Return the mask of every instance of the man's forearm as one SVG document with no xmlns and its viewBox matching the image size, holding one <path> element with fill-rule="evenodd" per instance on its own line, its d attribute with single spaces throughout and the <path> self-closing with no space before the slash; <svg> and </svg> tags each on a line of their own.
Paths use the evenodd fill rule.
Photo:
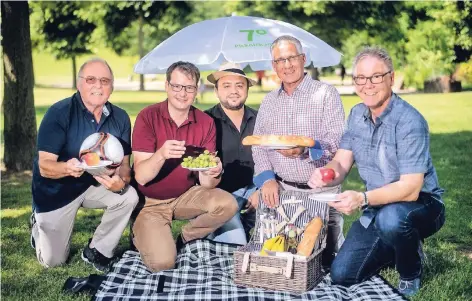
<svg viewBox="0 0 472 301">
<path fill-rule="evenodd" d="M 397 202 L 406 201 L 416 201 L 418 198 L 420 189 L 417 188 L 415 184 L 409 183 L 406 181 L 401 181 L 401 180 L 376 189 L 366 192 L 367 200 L 368 198 L 369 205 L 373 206 L 384 205 Z"/>
<path fill-rule="evenodd" d="M 67 163 L 65 162 L 60 162 L 52 160 L 44 160 L 39 162 L 39 167 L 41 176 L 46 178 L 55 179 L 59 179 L 65 177 L 69 175 L 66 168 Z"/>
<path fill-rule="evenodd" d="M 156 177 L 160 171 L 165 162 L 165 158 L 160 155 L 159 153 L 155 152 L 152 156 L 145 160 L 140 161 L 138 164 L 135 164 L 135 178 L 137 182 L 141 185 L 145 185 Z"/>
<path fill-rule="evenodd" d="M 209 176 L 204 175 L 200 173 L 199 176 L 200 185 L 203 187 L 211 189 L 216 187 L 220 182 L 222 177 L 216 178 Z"/>
</svg>

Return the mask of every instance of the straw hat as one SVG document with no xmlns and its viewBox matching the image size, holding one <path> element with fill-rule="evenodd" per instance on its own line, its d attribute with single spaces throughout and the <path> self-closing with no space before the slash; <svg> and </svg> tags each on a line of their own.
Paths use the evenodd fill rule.
<svg viewBox="0 0 472 301">
<path fill-rule="evenodd" d="M 245 77 L 248 81 L 248 83 L 249 87 L 255 85 L 256 85 L 256 81 L 248 77 L 242 69 L 240 65 L 235 63 L 229 62 L 225 62 L 220 66 L 219 70 L 207 76 L 207 80 L 212 83 L 216 85 L 216 82 L 221 78 L 228 75 L 235 75 Z"/>
</svg>

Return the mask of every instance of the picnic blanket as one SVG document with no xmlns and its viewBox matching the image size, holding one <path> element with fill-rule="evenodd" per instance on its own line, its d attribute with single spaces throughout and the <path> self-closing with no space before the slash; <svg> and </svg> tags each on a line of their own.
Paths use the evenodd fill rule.
<svg viewBox="0 0 472 301">
<path fill-rule="evenodd" d="M 300 295 L 286 292 L 242 287 L 236 286 L 232 280 L 233 268 L 233 253 L 237 245 L 217 243 L 207 240 L 195 240 L 186 244 L 178 255 L 175 269 L 153 273 L 146 268 L 140 257 L 139 253 L 132 251 L 125 252 L 122 258 L 115 264 L 102 283 L 92 300 L 99 301 L 143 300 L 249 300 L 253 301 L 272 300 L 276 301 L 297 300 L 363 300 L 406 300 L 380 276 L 374 276 L 369 280 L 348 288 L 331 284 L 329 275 L 325 276 L 323 280 L 312 290 Z"/>
</svg>

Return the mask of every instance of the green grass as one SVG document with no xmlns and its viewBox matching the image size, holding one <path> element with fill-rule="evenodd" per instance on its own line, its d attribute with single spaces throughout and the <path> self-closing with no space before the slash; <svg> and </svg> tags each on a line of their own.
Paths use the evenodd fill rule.
<svg viewBox="0 0 472 301">
<path fill-rule="evenodd" d="M 433 160 L 437 170 L 441 186 L 446 189 L 445 199 L 447 220 L 440 232 L 426 241 L 425 248 L 431 263 L 426 269 L 424 283 L 419 295 L 412 300 L 472 300 L 472 193 L 469 187 L 472 182 L 472 157 L 468 148 L 472 145 L 472 127 L 470 120 L 472 113 L 472 92 L 452 94 L 414 94 L 403 96 L 423 113 L 429 123 L 431 132 L 431 149 Z M 7 300 L 89 300 L 88 296 L 68 296 L 61 293 L 61 288 L 68 276 L 85 276 L 96 271 L 81 261 L 80 252 L 99 223 L 101 215 L 101 210 L 80 210 L 77 219 L 71 244 L 71 251 L 69 263 L 61 267 L 52 269 L 43 269 L 37 262 L 33 251 L 29 245 L 28 218 L 31 212 L 30 172 L 19 174 L 2 174 L 1 198 L 2 202 L 1 218 L 2 226 L 1 238 L 2 256 L 2 296 Z M 112 101 L 128 111 L 133 121 L 141 109 L 150 104 L 165 99 L 164 92 L 117 92 L 112 95 Z M 38 125 L 48 107 L 57 100 L 70 96 L 74 91 L 67 89 L 40 89 L 35 89 L 35 98 L 37 109 Z M 360 189 L 362 185 L 356 170 L 353 170 L 343 186 L 344 189 Z M 342 97 L 347 115 L 352 106 L 360 100 L 354 96 Z M 265 93 L 252 92 L 249 102 L 255 109 Z M 204 104 L 199 104 L 199 108 L 207 108 L 214 104 L 215 99 L 212 93 L 206 93 Z M 382 273 L 395 286 L 399 278 L 394 271 L 389 270 Z M 119 247 L 118 253 L 127 247 L 126 230 Z M 356 217 L 346 217 L 345 232 Z M 173 224 L 174 235 L 179 232 L 182 222 Z"/>
</svg>

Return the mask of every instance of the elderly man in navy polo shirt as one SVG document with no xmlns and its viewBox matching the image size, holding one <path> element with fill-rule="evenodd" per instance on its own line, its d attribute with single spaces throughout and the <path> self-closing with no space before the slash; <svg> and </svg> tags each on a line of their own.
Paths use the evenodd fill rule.
<svg viewBox="0 0 472 301">
<path fill-rule="evenodd" d="M 93 236 L 82 252 L 82 259 L 100 271 L 107 271 L 114 251 L 129 220 L 131 214 L 138 201 L 138 196 L 135 190 L 127 185 L 130 181 L 131 127 L 129 116 L 126 112 L 108 101 L 113 89 L 113 73 L 106 61 L 97 58 L 89 60 L 81 66 L 78 75 L 78 92 L 71 96 L 52 105 L 45 114 L 39 129 L 37 143 L 38 155 L 34 162 L 32 186 L 33 204 L 31 244 L 35 249 L 38 260 L 44 267 L 53 267 L 64 263 L 68 256 L 72 231 L 76 214 L 80 207 L 105 209 L 102 219 Z M 119 139 L 123 145 L 125 156 L 120 166 L 114 170 L 110 170 L 108 175 L 94 176 L 84 172 L 83 168 L 77 166 L 79 162 L 78 157 L 81 143 L 90 135 L 97 132 L 110 133 Z"/>
<path fill-rule="evenodd" d="M 391 58 L 385 50 L 378 48 L 366 48 L 355 57 L 353 70 L 356 92 L 363 102 L 353 107 L 348 118 L 347 129 L 342 138 L 340 147 L 332 161 L 325 166 L 335 169 L 335 180 L 328 184 L 322 182 L 320 170 L 315 169 L 308 184 L 313 187 L 321 187 L 340 184 L 345 178 L 355 162 L 362 180 L 366 187 L 366 192 L 346 191 L 337 196 L 338 201 L 328 204 L 341 212 L 349 215 L 358 209 L 362 209 L 361 218 L 353 223 L 345 241 L 331 267 L 331 278 L 335 284 L 349 285 L 361 282 L 375 274 L 383 267 L 395 265 L 400 275 L 399 291 L 409 297 L 418 292 L 423 271 L 423 262 L 422 240 L 438 231 L 445 222 L 444 205 L 441 199 L 443 191 L 439 186 L 437 175 L 433 165 L 429 149 L 429 131 L 427 122 L 416 109 L 392 92 L 394 80 L 394 72 Z"/>
</svg>

